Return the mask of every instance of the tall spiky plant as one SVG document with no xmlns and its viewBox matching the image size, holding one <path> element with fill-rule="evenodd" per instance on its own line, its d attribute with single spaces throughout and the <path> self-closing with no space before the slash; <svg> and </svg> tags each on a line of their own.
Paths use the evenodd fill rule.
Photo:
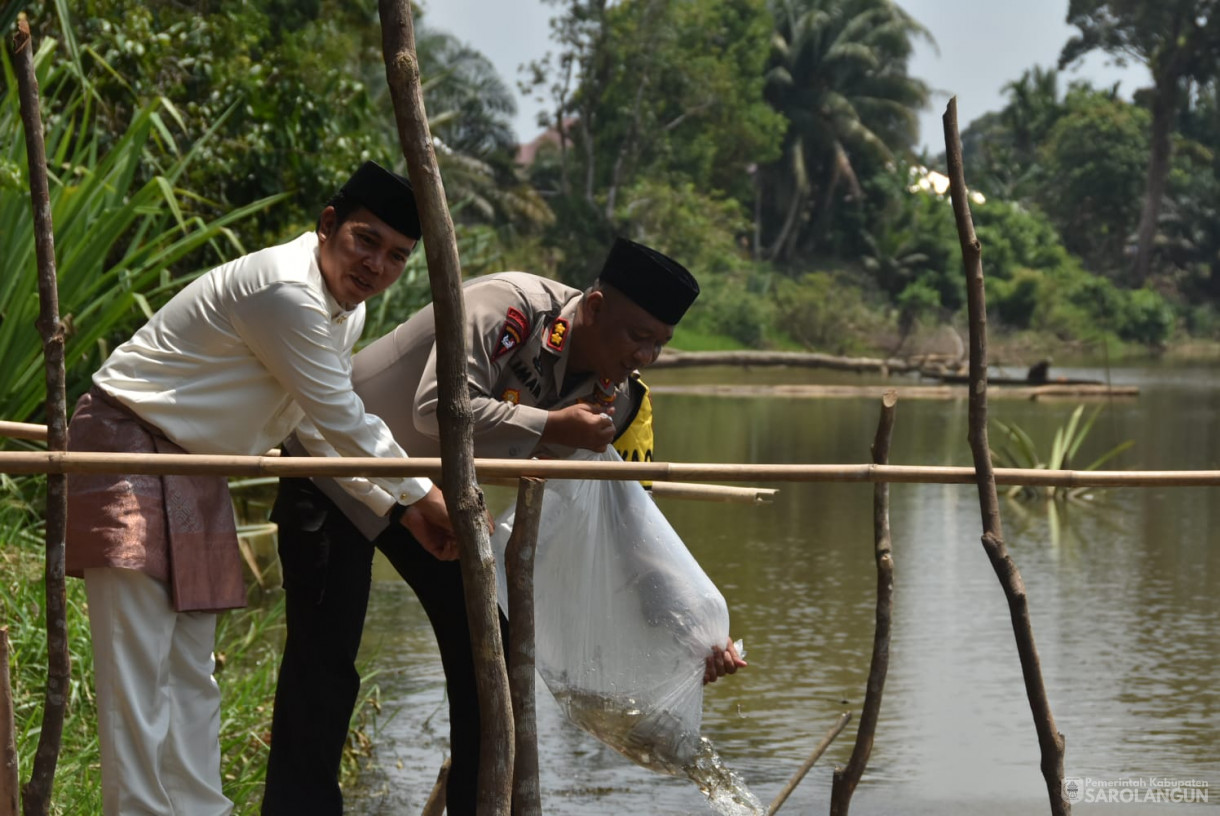
<svg viewBox="0 0 1220 816">
<path fill-rule="evenodd" d="M 92 95 L 74 62 L 54 60 L 56 42 L 42 41 L 35 60 L 40 87 L 44 88 L 44 117 L 59 284 L 60 310 L 69 328 L 66 347 L 69 388 L 77 390 L 107 352 L 107 343 L 150 315 L 155 302 L 190 277 L 170 275 L 175 265 L 206 244 L 215 243 L 217 251 L 234 256 L 242 251 L 227 226 L 283 197 L 275 196 L 251 203 L 209 223 L 188 215 L 181 204 L 189 195 L 174 185 L 207 138 L 180 152 L 169 127 L 182 121 L 171 102 L 161 98 L 137 111 L 128 129 L 105 151 L 93 126 Z M 0 359 L 6 361 L 0 379 L 0 418 L 11 420 L 36 418 L 43 398 L 41 346 L 33 326 L 38 310 L 32 219 L 28 198 L 28 177 L 16 94 L 0 94 L 0 289 Z M 141 161 L 150 150 L 166 156 L 164 169 L 146 180 L 140 180 Z M 3 56 L 5 88 L 15 88 L 12 64 Z"/>
</svg>

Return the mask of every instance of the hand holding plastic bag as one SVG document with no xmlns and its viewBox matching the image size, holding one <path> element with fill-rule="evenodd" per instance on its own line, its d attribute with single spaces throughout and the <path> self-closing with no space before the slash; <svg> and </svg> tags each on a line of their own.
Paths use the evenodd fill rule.
<svg viewBox="0 0 1220 816">
<path fill-rule="evenodd" d="M 554 480 L 547 483 L 540 520 L 534 579 L 537 669 L 568 718 L 642 766 L 668 773 L 682 773 L 700 751 L 702 691 L 707 656 L 714 645 L 723 648 L 729 637 L 729 618 L 724 598 L 697 563 L 645 490 L 636 482 L 585 480 Z M 514 518 L 512 509 L 498 520 L 492 543 L 498 558 L 501 606 L 507 606 L 502 559 Z M 580 450 L 572 459 L 614 462 L 619 456 L 612 449 L 600 454 Z"/>
</svg>

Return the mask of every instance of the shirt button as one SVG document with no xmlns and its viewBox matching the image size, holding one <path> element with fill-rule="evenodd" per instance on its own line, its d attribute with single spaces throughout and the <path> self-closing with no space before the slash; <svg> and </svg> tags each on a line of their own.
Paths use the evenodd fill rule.
<svg viewBox="0 0 1220 816">
<path fill-rule="evenodd" d="M 347 319 L 347 315 L 341 315 L 335 320 L 339 324 L 343 324 Z"/>
<path fill-rule="evenodd" d="M 411 504 L 411 497 L 404 492 L 399 494 L 399 503 L 404 504 Z"/>
</svg>

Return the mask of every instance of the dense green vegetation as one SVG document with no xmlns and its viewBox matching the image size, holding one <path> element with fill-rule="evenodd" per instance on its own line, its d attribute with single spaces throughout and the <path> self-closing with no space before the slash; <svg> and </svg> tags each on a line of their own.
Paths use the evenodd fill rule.
<svg viewBox="0 0 1220 816">
<path fill-rule="evenodd" d="M 552 0 L 554 53 L 530 66 L 521 84 L 549 104 L 541 137 L 517 158 L 509 83 L 455 33 L 435 30 L 418 14 L 417 39 L 430 118 L 467 276 L 516 267 L 585 285 L 599 266 L 612 235 L 623 234 L 672 253 L 695 271 L 705 289 L 674 341 L 682 348 L 800 348 L 835 353 L 913 353 L 947 327 L 964 334 L 964 290 L 953 214 L 932 173 L 944 160 L 919 154 L 918 112 L 928 101 L 928 86 L 907 70 L 914 43 L 930 34 L 893 0 Z M 376 3 L 332 0 L 32 0 L 0 9 L 6 39 L 20 10 L 33 24 L 48 150 L 71 399 L 106 353 L 190 276 L 233 256 L 310 228 L 328 194 L 366 157 L 403 170 L 382 65 Z M 1034 66 L 1007 84 L 1005 107 L 968 124 L 962 134 L 977 231 L 983 243 L 993 348 L 1160 351 L 1193 340 L 1220 341 L 1220 17 L 1219 0 L 1070 0 L 1066 18 L 1080 33 L 1064 44 L 1060 67 Z M 39 419 L 42 383 L 27 168 L 11 65 L 4 55 L 0 91 L 0 355 L 0 419 Z M 6 482 L 0 538 L 21 545 L 3 549 L 0 619 L 13 626 L 23 763 L 36 740 L 38 619 L 37 481 Z M 277 625 L 274 611 L 263 620 L 230 615 L 220 648 L 228 652 L 226 757 L 236 799 L 256 799 L 273 661 L 263 631 Z M 75 678 L 60 779 L 73 781 L 63 812 L 93 812 L 97 747 L 91 728 L 88 649 L 74 654 Z M 1109 88 L 1062 82 L 1059 70 L 1094 49 L 1148 64 L 1155 84 L 1128 101 Z M 382 334 L 427 301 L 427 277 L 420 251 L 399 283 L 371 306 L 366 338 Z M 73 644 L 83 649 L 82 589 L 71 581 Z"/>
<path fill-rule="evenodd" d="M 517 77 L 499 77 L 484 56 L 417 15 L 426 97 L 467 274 L 521 267 L 583 285 L 598 267 L 611 235 L 623 234 L 655 244 L 694 267 L 707 290 L 678 334 L 678 345 L 808 348 L 824 351 L 912 352 L 938 327 L 964 328 L 959 252 L 947 201 L 925 182 L 941 160 L 919 154 L 918 112 L 929 101 L 927 84 L 907 71 L 913 45 L 930 34 L 892 0 L 552 0 L 554 51 Z M 1126 102 L 1112 89 L 1062 83 L 1056 67 L 1034 66 L 1006 86 L 1007 105 L 967 125 L 963 138 L 985 264 L 996 343 L 1159 350 L 1220 331 L 1215 309 L 1217 240 L 1211 216 L 1218 202 L 1215 54 L 1220 45 L 1210 1 L 1184 0 L 1161 4 L 1073 0 L 1066 14 L 1079 33 L 1063 45 L 1064 67 L 1093 49 L 1148 63 L 1157 84 Z M 210 224 L 262 201 L 270 204 L 228 225 L 226 242 L 181 253 L 165 266 L 177 278 L 245 248 L 280 240 L 309 226 L 326 196 L 363 157 L 402 167 L 384 79 L 375 3 L 214 0 L 186 5 L 160 0 L 40 0 L 26 4 L 38 37 L 90 90 L 88 107 L 66 94 L 47 94 L 47 122 L 61 129 L 67 166 L 83 167 L 82 151 L 126 150 L 129 190 L 111 194 L 128 204 L 155 177 L 167 196 L 156 230 L 191 221 Z M 507 84 L 515 80 L 548 104 L 541 135 L 521 164 L 509 122 L 515 104 Z M 403 318 L 428 298 L 421 256 L 398 286 L 373 309 L 370 336 Z M 11 192 L 24 188 L 24 167 L 14 120 L 0 121 L 13 146 L 0 160 L 0 183 Z M 24 225 L 0 208 L 10 244 Z M 152 282 L 134 279 L 131 290 L 141 294 Z M 30 252 L 10 256 L 32 270 Z"/>
</svg>

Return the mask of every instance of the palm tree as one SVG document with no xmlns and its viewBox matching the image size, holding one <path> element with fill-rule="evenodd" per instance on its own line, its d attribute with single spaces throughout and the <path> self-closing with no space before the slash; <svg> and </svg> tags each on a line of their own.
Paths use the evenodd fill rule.
<svg viewBox="0 0 1220 816">
<path fill-rule="evenodd" d="M 925 83 L 906 74 L 914 36 L 932 37 L 923 27 L 890 0 L 774 0 L 772 8 L 776 26 L 764 92 L 769 103 L 789 119 L 781 158 L 763 169 L 761 218 L 770 259 L 790 259 L 800 247 L 811 247 L 824 228 L 840 190 L 845 185 L 854 200 L 861 196 L 859 179 L 863 166 L 880 166 L 910 152 L 918 137 L 918 111 L 927 105 L 929 91 Z"/>
</svg>

